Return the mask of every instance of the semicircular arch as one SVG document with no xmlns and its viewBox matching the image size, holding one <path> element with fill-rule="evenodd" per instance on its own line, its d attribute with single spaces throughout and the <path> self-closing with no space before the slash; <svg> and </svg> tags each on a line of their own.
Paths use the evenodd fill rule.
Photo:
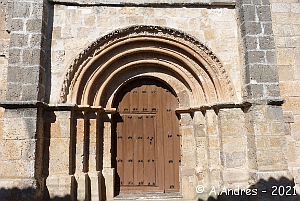
<svg viewBox="0 0 300 201">
<path fill-rule="evenodd" d="M 89 46 L 76 56 L 66 71 L 62 86 L 60 97 L 60 101 L 88 105 L 100 105 L 106 108 L 111 97 L 118 89 L 122 83 L 117 81 L 122 74 L 134 77 L 145 76 L 151 76 L 158 79 L 165 79 L 169 77 L 174 80 L 174 85 L 183 86 L 189 95 L 190 101 L 189 105 L 208 103 L 228 101 L 234 101 L 236 97 L 234 88 L 230 78 L 220 61 L 213 52 L 199 41 L 188 34 L 177 30 L 164 27 L 152 26 L 133 26 L 123 29 L 117 30 L 100 38 Z M 125 81 L 131 78 L 126 76 L 121 80 Z M 177 87 L 172 86 L 175 90 Z"/>
</svg>

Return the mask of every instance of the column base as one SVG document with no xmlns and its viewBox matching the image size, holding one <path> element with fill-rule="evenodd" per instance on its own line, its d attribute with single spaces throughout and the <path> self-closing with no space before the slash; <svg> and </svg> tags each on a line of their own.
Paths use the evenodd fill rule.
<svg viewBox="0 0 300 201">
<path fill-rule="evenodd" d="M 113 200 L 114 198 L 114 194 L 115 174 L 115 169 L 113 168 L 104 168 L 102 171 L 102 173 L 104 181 L 104 186 L 102 186 L 102 192 L 105 193 L 105 200 Z"/>
</svg>

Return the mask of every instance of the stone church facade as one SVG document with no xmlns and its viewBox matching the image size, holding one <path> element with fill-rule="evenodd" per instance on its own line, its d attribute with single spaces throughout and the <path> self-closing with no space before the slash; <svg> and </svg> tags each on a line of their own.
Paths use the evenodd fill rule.
<svg viewBox="0 0 300 201">
<path fill-rule="evenodd" d="M 124 194 L 173 194 L 184 200 L 207 200 L 213 187 L 219 193 L 224 187 L 245 189 L 252 188 L 273 190 L 274 185 L 285 185 L 285 193 L 288 186 L 300 192 L 300 107 L 300 4 L 298 0 L 183 0 L 132 0 L 128 1 L 110 0 L 0 0 L 0 158 L 0 200 L 50 200 L 61 198 L 68 200 L 113 200 Z M 259 193 L 252 199 L 261 200 L 267 199 Z M 202 193 L 197 192 L 199 185 L 205 189 Z M 287 196 L 283 200 L 295 197 Z"/>
</svg>

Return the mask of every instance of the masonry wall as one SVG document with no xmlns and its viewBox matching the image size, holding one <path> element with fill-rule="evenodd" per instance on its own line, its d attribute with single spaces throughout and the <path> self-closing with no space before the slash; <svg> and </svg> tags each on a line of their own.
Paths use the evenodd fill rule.
<svg viewBox="0 0 300 201">
<path fill-rule="evenodd" d="M 276 0 L 270 0 L 271 4 L 272 22 L 275 39 L 276 52 L 280 87 L 281 93 L 281 97 L 286 101 L 283 105 L 284 117 L 286 124 L 286 128 L 291 130 L 290 134 L 286 135 L 287 141 L 287 153 L 289 169 L 295 177 L 295 182 L 298 186 L 299 190 L 300 178 L 300 171 L 299 167 L 300 161 L 300 156 L 299 154 L 300 150 L 299 146 L 300 128 L 300 55 L 300 23 L 299 19 L 300 15 L 300 5 L 299 1 L 293 0 L 288 1 Z"/>
<path fill-rule="evenodd" d="M 52 77 L 51 98 L 50 102 L 55 103 L 59 100 L 59 95 L 65 71 L 69 63 L 88 45 L 97 39 L 117 29 L 133 25 L 153 25 L 169 27 L 181 30 L 195 37 L 209 47 L 220 59 L 225 68 L 231 77 L 237 94 L 238 100 L 241 100 L 241 83 L 238 34 L 236 19 L 237 18 L 235 10 L 231 7 L 219 8 L 218 6 L 203 8 L 175 6 L 137 6 L 87 6 L 83 7 L 79 6 L 70 6 L 57 4 L 54 6 L 53 23 L 53 28 L 51 50 L 51 75 Z"/>
<path fill-rule="evenodd" d="M 2 107 L 0 113 L 0 189 L 27 188 L 28 200 L 41 199 L 42 194 L 52 197 L 69 195 L 84 199 L 87 195 L 96 200 L 101 196 L 101 169 L 95 165 L 100 159 L 95 156 L 96 145 L 95 128 L 97 123 L 94 116 L 90 122 L 92 136 L 91 140 L 90 161 L 91 172 L 87 174 L 81 162 L 84 126 L 84 117 L 76 117 L 76 129 L 73 124 L 74 117 L 70 110 L 63 111 L 43 110 L 42 106 L 48 103 L 58 103 L 62 83 L 67 67 L 80 51 L 97 39 L 117 29 L 138 24 L 165 26 L 180 30 L 192 35 L 209 47 L 220 59 L 231 78 L 235 88 L 238 102 L 245 100 L 251 103 L 251 107 L 214 108 L 182 114 L 182 145 L 187 148 L 182 169 L 182 185 L 186 186 L 183 195 L 189 198 L 196 198 L 195 187 L 200 184 L 204 185 L 208 188 L 215 186 L 219 188 L 223 185 L 235 187 L 240 185 L 246 188 L 250 184 L 254 184 L 262 179 L 286 177 L 294 180 L 298 189 L 300 184 L 299 154 L 300 106 L 299 84 L 300 74 L 300 30 L 299 26 L 300 4 L 297 0 L 291 0 L 287 3 L 282 0 L 262 0 L 245 0 L 237 1 L 237 6 L 231 1 L 171 1 L 133 1 L 126 5 L 117 0 L 98 2 L 85 0 L 71 1 L 55 0 L 51 1 L 33 0 L 24 1 L 18 0 L 9 1 L 3 0 L 0 4 L 0 25 L 0 98 Z M 110 123 L 105 121 L 106 136 L 103 157 L 104 166 L 109 166 L 110 134 Z M 71 151 L 67 145 L 72 141 L 71 135 L 75 129 L 82 134 L 77 136 L 78 147 Z M 91 195 L 85 182 L 90 180 L 95 191 Z M 13 200 L 23 195 L 5 194 Z M 280 98 L 287 100 L 282 111 Z M 77 185 L 79 191 L 74 193 Z M 76 169 L 75 161 L 79 162 Z"/>
</svg>

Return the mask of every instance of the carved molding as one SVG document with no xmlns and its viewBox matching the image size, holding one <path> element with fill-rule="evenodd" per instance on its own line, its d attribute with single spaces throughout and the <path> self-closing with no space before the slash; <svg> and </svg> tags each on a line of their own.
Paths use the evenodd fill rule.
<svg viewBox="0 0 300 201">
<path fill-rule="evenodd" d="M 170 28 L 157 26 L 135 25 L 123 29 L 119 29 L 112 32 L 98 39 L 87 47 L 79 54 L 73 59 L 71 63 L 68 67 L 65 74 L 61 90 L 60 97 L 60 102 L 67 102 L 67 96 L 73 89 L 74 85 L 77 81 L 78 77 L 89 61 L 94 58 L 98 55 L 108 47 L 117 42 L 121 40 L 129 39 L 135 37 L 140 37 L 147 36 L 155 38 L 162 38 L 171 40 L 185 45 L 190 48 L 198 54 L 206 63 L 203 68 L 209 68 L 213 70 L 216 75 L 218 80 L 222 80 L 222 84 L 224 84 L 227 86 L 222 86 L 222 90 L 226 90 L 221 93 L 229 94 L 229 100 L 235 100 L 235 91 L 232 83 L 230 78 L 218 57 L 213 53 L 214 52 L 194 37 L 188 34 L 181 31 Z"/>
</svg>

